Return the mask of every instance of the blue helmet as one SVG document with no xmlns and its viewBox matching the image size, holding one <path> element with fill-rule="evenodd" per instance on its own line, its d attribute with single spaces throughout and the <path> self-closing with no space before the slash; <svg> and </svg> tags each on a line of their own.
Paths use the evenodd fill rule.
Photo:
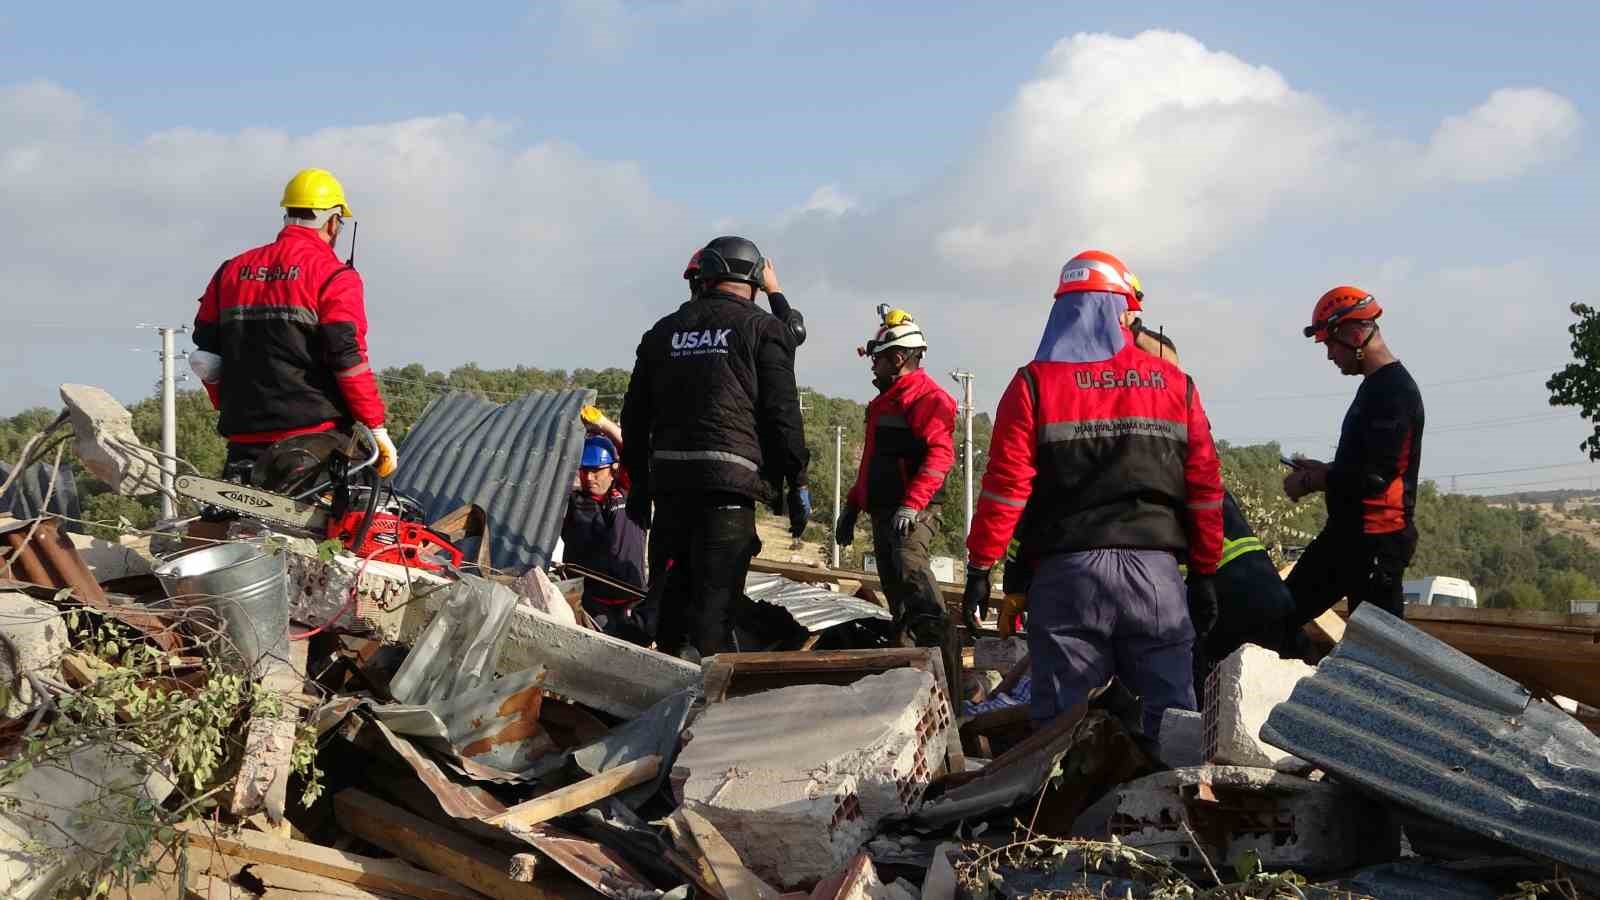
<svg viewBox="0 0 1600 900">
<path fill-rule="evenodd" d="M 580 463 L 580 468 L 596 468 L 610 466 L 617 462 L 614 445 L 607 437 L 595 435 L 589 437 L 585 440 Z"/>
</svg>

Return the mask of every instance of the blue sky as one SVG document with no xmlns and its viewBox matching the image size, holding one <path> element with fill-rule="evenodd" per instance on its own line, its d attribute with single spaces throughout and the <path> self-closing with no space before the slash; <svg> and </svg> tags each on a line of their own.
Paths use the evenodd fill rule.
<svg viewBox="0 0 1600 900">
<path fill-rule="evenodd" d="M 301 165 L 327 165 L 344 177 L 359 215 L 375 363 L 627 366 L 638 333 L 682 295 L 676 269 L 694 246 L 726 229 L 760 240 L 817 334 L 800 355 L 802 381 L 862 398 L 871 391 L 855 354 L 880 299 L 911 307 L 935 340 L 933 366 L 977 369 L 979 404 L 991 409 L 1007 374 L 1031 354 L 1060 261 L 1091 243 L 1121 253 L 1152 289 L 1147 318 L 1177 336 L 1224 439 L 1286 438 L 1289 446 L 1324 454 L 1352 389 L 1296 331 L 1317 293 L 1348 280 L 1378 293 L 1391 341 L 1429 392 L 1425 476 L 1578 462 L 1582 424 L 1543 404 L 1542 377 L 1566 359 L 1565 306 L 1595 282 L 1594 63 L 1588 48 L 1600 11 L 1585 4 L 1207 4 L 863 4 L 695 0 L 585 3 L 279 4 L 268 12 L 226 4 L 33 5 L 0 11 L 0 204 L 18 212 L 0 231 L 0 269 L 10 272 L 0 358 L 13 383 L 0 412 L 51 400 L 57 382 L 89 379 L 131 400 L 145 391 L 155 364 L 136 321 L 187 321 L 198 290 L 220 259 L 272 236 L 276 190 Z M 1459 478 L 1461 489 L 1590 476 L 1577 467 Z"/>
</svg>

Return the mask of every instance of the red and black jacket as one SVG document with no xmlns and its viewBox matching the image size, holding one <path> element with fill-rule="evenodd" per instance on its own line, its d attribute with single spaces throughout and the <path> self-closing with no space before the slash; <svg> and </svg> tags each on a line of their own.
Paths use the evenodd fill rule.
<svg viewBox="0 0 1600 900">
<path fill-rule="evenodd" d="M 953 436 L 956 408 L 955 400 L 921 368 L 903 375 L 867 405 L 865 443 L 855 483 L 848 493 L 848 502 L 856 508 L 882 514 L 903 506 L 918 510 L 945 499 L 944 482 L 954 459 Z"/>
<path fill-rule="evenodd" d="M 1139 350 L 1128 333 L 1123 348 L 1108 360 L 1093 362 L 1032 362 L 1018 372 L 1000 400 L 981 492 L 967 544 L 971 564 L 988 568 L 1000 559 L 1015 531 L 1027 556 L 1110 548 L 1158 549 L 1186 555 L 1191 572 L 1213 574 L 1221 558 L 1223 535 L 1220 464 L 1201 402 L 1191 380 L 1175 365 Z"/>
<path fill-rule="evenodd" d="M 217 430 L 232 442 L 263 443 L 302 433 L 323 431 L 355 420 L 374 428 L 385 424 L 385 407 L 368 360 L 363 289 L 360 274 L 337 259 L 332 248 L 314 229 L 287 224 L 273 243 L 252 249 L 228 261 L 216 271 L 200 300 L 193 337 L 197 349 L 219 354 L 224 362 L 220 386 L 206 385 L 221 415 Z"/>
<path fill-rule="evenodd" d="M 1420 390 L 1406 368 L 1396 360 L 1365 377 L 1343 421 L 1337 451 L 1327 474 L 1326 493 L 1329 530 L 1344 534 L 1385 534 L 1415 531 L 1414 516 L 1425 416 Z"/>
</svg>

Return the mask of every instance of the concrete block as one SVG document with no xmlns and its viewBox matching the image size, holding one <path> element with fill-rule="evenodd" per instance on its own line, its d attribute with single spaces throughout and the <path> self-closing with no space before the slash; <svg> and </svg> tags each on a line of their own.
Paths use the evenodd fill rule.
<svg viewBox="0 0 1600 900">
<path fill-rule="evenodd" d="M 973 668 L 980 670 L 991 670 L 1008 673 L 1020 662 L 1028 657 L 1028 650 L 1026 640 L 1018 635 L 1008 638 L 980 637 L 974 642 Z"/>
<path fill-rule="evenodd" d="M 134 432 L 131 413 L 103 389 L 89 385 L 63 384 L 60 388 L 60 396 L 67 409 L 75 435 L 75 448 L 85 468 L 121 496 L 142 496 L 157 492 L 160 482 L 160 465 L 158 457 L 148 448 L 143 446 Z"/>
<path fill-rule="evenodd" d="M 98 582 L 103 583 L 110 580 L 129 576 L 150 574 L 153 568 L 151 559 L 135 547 L 121 542 L 114 542 L 84 534 L 68 533 L 69 538 L 83 561 Z"/>
<path fill-rule="evenodd" d="M 74 876 L 114 849 L 126 831 L 130 805 L 138 801 L 161 804 L 175 787 L 162 773 L 146 770 L 144 762 L 156 756 L 130 744 L 91 744 L 78 747 L 60 758 L 38 764 L 24 775 L 0 788 L 0 895 L 11 900 L 45 900 Z"/>
<path fill-rule="evenodd" d="M 1247 643 L 1218 665 L 1208 682 L 1205 716 L 1205 759 L 1218 764 L 1270 768 L 1288 772 L 1307 772 L 1313 766 L 1281 749 L 1267 744 L 1259 738 L 1261 728 L 1274 707 L 1287 699 L 1300 680 L 1315 673 L 1315 668 L 1301 661 L 1281 659 L 1277 653 Z"/>
<path fill-rule="evenodd" d="M 443 604 L 450 580 L 432 573 L 376 560 L 363 563 L 347 553 L 324 563 L 317 556 L 313 541 L 292 541 L 287 555 L 290 584 L 290 618 L 306 625 L 320 625 L 338 614 L 354 589 L 356 598 L 333 632 L 374 636 L 389 642 L 402 640 L 408 618 L 417 624 L 409 636 L 414 639 L 426 619 Z"/>
<path fill-rule="evenodd" d="M 53 606 L 41 603 L 24 594 L 16 592 L 0 592 L 0 632 L 6 636 L 20 658 L 13 658 L 12 649 L 0 641 L 0 701 L 0 718 L 15 718 L 31 710 L 38 703 L 31 682 L 22 674 L 28 672 L 51 676 L 60 681 L 60 659 L 69 650 L 65 624 Z"/>
<path fill-rule="evenodd" d="M 1083 828 L 1081 833 L 1104 839 L 1112 835 L 1126 844 L 1183 866 L 1202 866 L 1197 840 L 1218 870 L 1227 871 L 1252 851 L 1266 868 L 1291 868 L 1303 874 L 1336 871 L 1395 858 L 1399 851 L 1399 830 L 1389 826 L 1382 807 L 1348 788 L 1325 781 L 1315 781 L 1262 768 L 1203 765 L 1163 772 L 1121 785 L 1097 810 L 1111 810 L 1107 821 Z M 1197 837 L 1191 838 L 1181 825 L 1187 821 Z"/>
<path fill-rule="evenodd" d="M 932 674 L 903 667 L 868 676 L 848 686 L 803 684 L 735 698 L 708 706 L 690 728 L 690 739 L 674 767 L 674 781 L 681 800 L 709 819 L 759 876 L 787 889 L 837 872 L 888 815 L 905 815 L 919 806 L 951 732 L 950 714 Z"/>
<path fill-rule="evenodd" d="M 1159 742 L 1159 759 L 1171 768 L 1179 768 L 1202 765 L 1205 761 L 1203 717 L 1199 712 L 1170 708 L 1164 711 Z"/>
</svg>

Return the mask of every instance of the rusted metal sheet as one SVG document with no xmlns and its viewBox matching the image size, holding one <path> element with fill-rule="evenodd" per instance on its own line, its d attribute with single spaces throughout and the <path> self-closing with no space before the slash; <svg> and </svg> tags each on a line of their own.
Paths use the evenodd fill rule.
<svg viewBox="0 0 1600 900">
<path fill-rule="evenodd" d="M 55 589 L 70 589 L 72 599 L 81 604 L 104 612 L 141 632 L 164 650 L 176 651 L 181 643 L 179 637 L 162 617 L 134 605 L 119 606 L 112 603 L 81 557 L 68 536 L 60 531 L 58 519 L 48 518 L 12 523 L 0 527 L 0 579 L 14 579 L 27 583 Z"/>
<path fill-rule="evenodd" d="M 515 836 L 532 846 L 592 889 L 614 900 L 637 900 L 641 897 L 658 896 L 661 892 L 640 874 L 623 856 L 603 845 L 546 825 L 536 825 L 529 828 L 516 830 Z"/>
<path fill-rule="evenodd" d="M 456 783 L 441 767 L 407 739 L 396 734 L 380 721 L 360 716 L 362 723 L 358 741 L 368 747 L 387 747 L 410 767 L 446 813 L 456 818 L 480 821 L 504 812 L 506 807 L 481 787 Z"/>
</svg>

